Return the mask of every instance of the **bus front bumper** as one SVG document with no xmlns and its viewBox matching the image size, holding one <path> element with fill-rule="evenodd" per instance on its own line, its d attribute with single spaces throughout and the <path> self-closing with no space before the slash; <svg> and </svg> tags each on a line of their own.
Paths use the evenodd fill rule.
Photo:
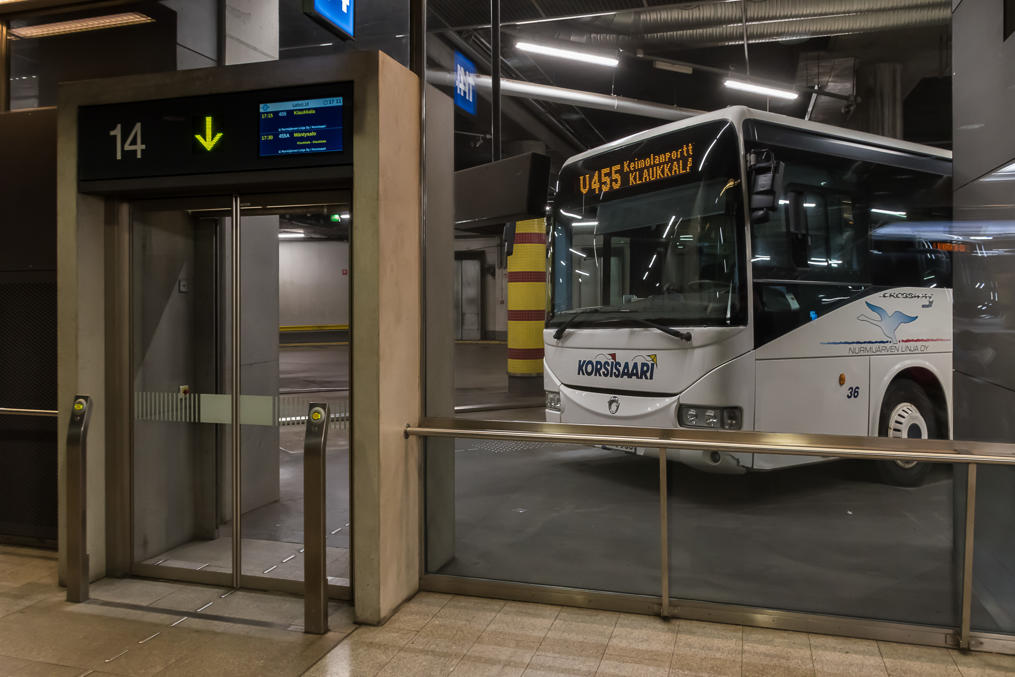
<svg viewBox="0 0 1015 677">
<path fill-rule="evenodd" d="M 672 429 L 677 429 L 678 396 L 621 396 L 577 390 L 560 385 L 562 412 L 545 410 L 546 421 L 573 424 L 610 425 Z M 691 449 L 667 449 L 667 459 L 707 472 L 726 474 L 744 474 L 753 467 L 753 454 L 720 452 Z M 611 446 L 602 448 L 643 456 L 658 457 L 658 448 Z M 611 399 L 617 400 L 611 411 Z"/>
</svg>

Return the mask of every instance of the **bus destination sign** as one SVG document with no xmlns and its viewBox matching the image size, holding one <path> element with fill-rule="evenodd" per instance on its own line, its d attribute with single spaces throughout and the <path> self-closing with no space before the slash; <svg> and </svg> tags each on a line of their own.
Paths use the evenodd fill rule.
<svg viewBox="0 0 1015 677">
<path fill-rule="evenodd" d="M 583 195 L 591 192 L 601 194 L 624 188 L 629 188 L 668 178 L 676 177 L 689 173 L 694 165 L 694 143 L 686 143 L 673 149 L 658 153 L 651 153 L 578 175 L 579 189 Z"/>
</svg>

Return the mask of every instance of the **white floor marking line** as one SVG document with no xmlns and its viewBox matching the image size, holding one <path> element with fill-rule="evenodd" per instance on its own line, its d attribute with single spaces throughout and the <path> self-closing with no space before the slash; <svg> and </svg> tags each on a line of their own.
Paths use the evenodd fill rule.
<svg viewBox="0 0 1015 677">
<path fill-rule="evenodd" d="M 158 636 L 161 632 L 157 632 L 142 640 L 138 641 L 138 644 L 143 644 L 153 639 Z"/>
<path fill-rule="evenodd" d="M 197 609 L 196 608 L 196 612 L 201 612 L 209 607 L 214 603 L 212 602 L 208 602 L 208 603 L 201 607 Z"/>
<path fill-rule="evenodd" d="M 123 651 L 108 659 L 105 659 L 104 663 L 109 663 L 117 659 L 127 653 L 128 651 L 129 650 L 125 649 Z"/>
</svg>

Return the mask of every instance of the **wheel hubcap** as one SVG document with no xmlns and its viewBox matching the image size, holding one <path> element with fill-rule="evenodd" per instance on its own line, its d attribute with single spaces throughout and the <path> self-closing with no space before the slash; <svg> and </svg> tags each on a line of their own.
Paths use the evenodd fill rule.
<svg viewBox="0 0 1015 677">
<path fill-rule="evenodd" d="M 929 439 L 927 423 L 917 407 L 911 403 L 903 402 L 896 406 L 889 416 L 888 437 L 907 439 Z M 903 469 L 911 469 L 917 465 L 917 461 L 906 461 L 898 460 L 894 462 Z"/>
</svg>

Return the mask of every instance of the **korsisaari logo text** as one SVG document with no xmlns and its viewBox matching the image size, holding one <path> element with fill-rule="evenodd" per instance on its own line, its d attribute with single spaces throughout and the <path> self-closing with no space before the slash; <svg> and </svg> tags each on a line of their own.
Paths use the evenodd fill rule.
<svg viewBox="0 0 1015 677">
<path fill-rule="evenodd" d="M 578 359 L 577 371 L 578 375 L 613 378 L 652 380 L 657 366 L 657 354 L 637 355 L 626 361 L 618 361 L 616 353 L 602 353 L 591 359 Z"/>
</svg>

